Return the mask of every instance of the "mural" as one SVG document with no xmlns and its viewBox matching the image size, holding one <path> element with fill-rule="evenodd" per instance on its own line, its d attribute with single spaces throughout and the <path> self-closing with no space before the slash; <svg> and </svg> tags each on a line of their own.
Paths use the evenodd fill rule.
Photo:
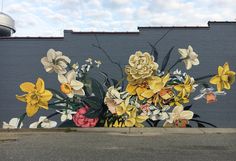
<svg viewBox="0 0 236 161">
<path fill-rule="evenodd" d="M 186 48 L 178 48 L 179 57 L 173 64 L 169 61 L 174 53 L 172 48 L 167 52 L 162 60 L 160 60 L 158 51 L 154 44 L 149 43 L 152 50 L 151 53 L 141 51 L 137 51 L 129 57 L 127 64 L 123 70 L 121 64 L 111 58 L 104 48 L 100 46 L 94 46 L 100 49 L 110 62 L 115 67 L 120 71 L 120 80 L 116 79 L 100 69 L 103 64 L 101 60 L 95 60 L 88 58 L 82 66 L 80 62 L 74 61 L 60 51 L 49 49 L 46 56 L 41 59 L 42 66 L 47 73 L 56 74 L 60 85 L 55 89 L 50 88 L 50 85 L 41 78 L 37 78 L 35 83 L 25 81 L 19 86 L 23 94 L 15 95 L 18 100 L 25 103 L 25 113 L 9 120 L 9 122 L 3 122 L 3 128 L 8 129 L 21 128 L 43 128 L 66 127 L 146 127 L 177 127 L 181 128 L 190 127 L 203 127 L 207 126 L 216 127 L 216 125 L 201 119 L 199 115 L 194 112 L 194 102 L 200 99 L 205 99 L 207 104 L 216 102 L 218 96 L 226 95 L 225 90 L 230 90 L 231 86 L 235 80 L 235 72 L 230 70 L 229 64 L 226 61 L 223 66 L 219 66 L 215 73 L 199 77 L 194 77 L 186 73 L 199 64 L 200 57 L 190 45 Z M 24 125 L 25 117 L 32 118 L 40 110 L 48 110 L 55 111 L 47 116 L 40 116 L 37 122 L 31 122 L 31 119 L 27 119 L 31 124 L 26 127 Z M 101 81 L 89 74 L 93 71 L 98 75 L 100 75 L 105 79 Z M 184 63 L 187 72 L 183 72 L 178 67 L 179 63 Z M 60 114 L 60 121 L 55 121 L 53 117 Z M 196 92 L 200 93 L 191 99 L 191 95 Z"/>
</svg>

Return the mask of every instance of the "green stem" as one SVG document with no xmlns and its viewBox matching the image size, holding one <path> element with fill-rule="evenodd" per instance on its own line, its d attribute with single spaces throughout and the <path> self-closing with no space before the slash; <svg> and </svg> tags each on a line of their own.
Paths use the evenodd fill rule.
<svg viewBox="0 0 236 161">
<path fill-rule="evenodd" d="M 216 126 L 212 124 L 207 122 L 194 119 L 189 120 L 192 121 L 193 121 L 206 124 L 216 128 Z"/>
<path fill-rule="evenodd" d="M 171 69 L 175 67 L 178 63 L 183 62 L 181 61 L 185 59 L 178 59 L 168 70 L 169 73 Z"/>
<path fill-rule="evenodd" d="M 21 115 L 20 118 L 19 122 L 18 123 L 17 128 L 20 128 L 20 126 L 26 115 L 26 113 L 25 113 Z"/>
<path fill-rule="evenodd" d="M 195 81 L 199 81 L 205 79 L 210 78 L 216 75 L 217 74 L 210 74 L 212 75 L 208 75 L 196 78 Z"/>
</svg>

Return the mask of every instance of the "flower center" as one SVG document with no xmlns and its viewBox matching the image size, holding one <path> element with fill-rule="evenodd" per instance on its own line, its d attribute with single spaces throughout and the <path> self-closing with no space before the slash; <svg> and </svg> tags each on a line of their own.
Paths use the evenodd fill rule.
<svg viewBox="0 0 236 161">
<path fill-rule="evenodd" d="M 72 89 L 72 88 L 68 83 L 64 83 L 62 84 L 61 84 L 60 88 L 63 93 L 67 94 L 71 93 Z"/>
<path fill-rule="evenodd" d="M 34 92 L 33 93 L 29 93 L 27 96 L 27 102 L 31 104 L 32 105 L 34 105 L 38 103 L 40 98 L 38 94 Z"/>
</svg>

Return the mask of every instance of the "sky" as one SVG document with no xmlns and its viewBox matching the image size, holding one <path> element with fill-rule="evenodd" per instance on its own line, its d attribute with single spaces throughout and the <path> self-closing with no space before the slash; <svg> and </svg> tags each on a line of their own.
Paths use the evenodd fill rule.
<svg viewBox="0 0 236 161">
<path fill-rule="evenodd" d="M 63 30 L 84 31 L 137 31 L 137 26 L 207 26 L 208 21 L 236 21 L 236 0 L 4 0 L 3 11 L 11 16 L 15 20 L 16 26 L 16 32 L 13 36 L 63 36 Z"/>
</svg>

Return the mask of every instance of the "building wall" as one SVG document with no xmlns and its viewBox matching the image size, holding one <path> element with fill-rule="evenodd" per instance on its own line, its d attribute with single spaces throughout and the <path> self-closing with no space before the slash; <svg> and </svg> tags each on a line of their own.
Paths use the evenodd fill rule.
<svg viewBox="0 0 236 161">
<path fill-rule="evenodd" d="M 101 45 L 110 55 L 113 59 L 121 63 L 123 67 L 128 61 L 129 56 L 138 50 L 145 51 L 152 51 L 147 42 L 153 43 L 156 41 L 168 31 L 168 33 L 157 46 L 160 55 L 158 64 L 161 62 L 166 52 L 173 46 L 175 47 L 171 57 L 170 63 L 174 63 L 179 56 L 177 48 L 186 48 L 190 43 L 199 56 L 200 62 L 200 66 L 194 66 L 190 72 L 191 75 L 196 77 L 217 72 L 218 65 L 222 65 L 228 60 L 232 70 L 236 71 L 236 22 L 210 22 L 207 27 L 143 27 L 139 28 L 139 32 L 127 33 L 92 33 L 74 32 L 67 30 L 64 33 L 64 37 L 58 38 L 35 38 L 31 37 L 11 38 L 0 38 L 0 83 L 1 87 L 0 92 L 0 122 L 5 121 L 9 121 L 10 118 L 18 116 L 25 111 L 25 104 L 20 102 L 15 99 L 15 94 L 21 94 L 18 86 L 23 82 L 28 81 L 36 82 L 37 77 L 43 78 L 46 83 L 46 87 L 51 87 L 58 88 L 58 83 L 56 74 L 47 74 L 44 70 L 40 60 L 46 53 L 49 48 L 53 48 L 61 51 L 70 57 L 73 61 L 77 61 L 83 65 L 85 58 L 90 57 L 102 60 L 103 64 L 101 70 L 109 73 L 112 77 L 119 78 L 118 69 L 110 63 L 101 51 L 91 45 L 97 44 L 96 37 Z M 236 127 L 236 83 L 226 96 L 218 97 L 218 102 L 206 105 L 205 100 L 194 101 L 192 110 L 200 115 L 201 119 L 212 123 L 220 127 Z M 45 111 L 41 110 L 38 115 L 45 115 Z M 184 70 L 184 65 L 180 63 L 179 68 Z M 33 119 L 38 120 L 37 115 Z"/>
</svg>

